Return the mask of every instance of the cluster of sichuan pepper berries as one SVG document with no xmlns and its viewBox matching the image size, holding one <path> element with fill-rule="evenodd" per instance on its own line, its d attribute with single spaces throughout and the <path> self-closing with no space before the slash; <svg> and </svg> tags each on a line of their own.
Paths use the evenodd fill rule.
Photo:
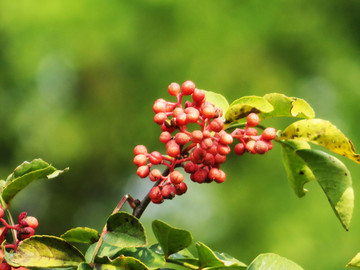
<svg viewBox="0 0 360 270">
<path fill-rule="evenodd" d="M 25 212 L 20 213 L 18 217 L 18 224 L 12 225 L 8 224 L 7 221 L 3 218 L 4 214 L 4 210 L 0 205 L 0 221 L 3 225 L 4 226 L 0 228 L 0 238 L 1 244 L 5 239 L 6 235 L 9 230 L 15 230 L 17 233 L 17 238 L 13 244 L 8 244 L 3 246 L 6 248 L 11 248 L 15 250 L 16 250 L 19 243 L 21 241 L 34 235 L 35 234 L 35 230 L 38 226 L 38 221 L 35 217 L 31 216 L 27 216 L 27 213 Z"/>
<path fill-rule="evenodd" d="M 135 156 L 133 162 L 138 167 L 137 172 L 138 176 L 142 178 L 149 177 L 155 184 L 148 194 L 153 203 L 161 203 L 165 199 L 171 199 L 176 195 L 183 195 L 187 190 L 187 186 L 184 181 L 184 175 L 175 168 L 183 167 L 185 171 L 190 174 L 190 178 L 193 182 L 204 183 L 216 182 L 221 183 L 225 181 L 226 175 L 224 171 L 220 170 L 220 165 L 226 161 L 227 156 L 231 151 L 230 145 L 237 140 L 234 150 L 236 154 L 241 155 L 246 152 L 264 154 L 273 147 L 271 142 L 276 136 L 276 129 L 267 127 L 260 136 L 255 128 L 259 123 L 259 118 L 257 114 L 251 112 L 247 117 L 247 122 L 244 129 L 237 128 L 229 134 L 224 129 L 223 111 L 205 100 L 205 91 L 196 88 L 192 81 L 186 81 L 181 85 L 172 82 L 168 87 L 169 94 L 176 97 L 177 102 L 172 102 L 161 99 L 156 100 L 153 105 L 154 117 L 154 122 L 161 126 L 160 141 L 166 145 L 166 156 L 157 151 L 149 153 L 146 147 L 138 144 L 134 149 Z M 155 165 L 165 165 L 168 169 L 163 173 L 158 169 L 152 167 Z M 191 96 L 190 100 L 183 102 L 184 96 Z"/>
</svg>

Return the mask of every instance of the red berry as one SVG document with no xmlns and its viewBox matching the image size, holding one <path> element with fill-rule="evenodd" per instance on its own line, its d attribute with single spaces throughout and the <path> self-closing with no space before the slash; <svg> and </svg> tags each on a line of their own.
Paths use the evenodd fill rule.
<svg viewBox="0 0 360 270">
<path fill-rule="evenodd" d="M 233 142 L 233 138 L 230 134 L 224 133 L 226 134 L 221 135 L 219 142 L 225 145 L 229 145 L 230 144 Z"/>
<path fill-rule="evenodd" d="M 143 154 L 139 154 L 135 156 L 133 160 L 133 163 L 137 166 L 139 167 L 147 164 L 147 157 Z"/>
<path fill-rule="evenodd" d="M 0 217 L 1 219 L 4 215 L 4 210 L 0 205 Z"/>
<path fill-rule="evenodd" d="M 155 113 L 164 112 L 166 111 L 167 106 L 167 102 L 163 99 L 159 99 L 155 101 L 153 105 L 153 110 Z"/>
<path fill-rule="evenodd" d="M 149 174 L 149 170 L 150 171 L 148 166 L 142 166 L 138 168 L 137 171 L 137 175 L 142 178 L 146 178 Z"/>
<path fill-rule="evenodd" d="M 198 103 L 199 103 L 205 99 L 205 91 L 199 89 L 195 89 L 192 95 L 193 101 L 194 101 Z"/>
<path fill-rule="evenodd" d="M 28 238 L 34 235 L 35 233 L 35 232 L 34 228 L 30 227 L 23 227 L 25 228 L 21 228 L 19 232 L 18 231 L 19 237 L 22 241 L 23 240 Z"/>
<path fill-rule="evenodd" d="M 251 136 L 256 136 L 258 133 L 256 129 L 255 128 L 251 128 L 251 127 L 246 130 L 246 135 Z"/>
<path fill-rule="evenodd" d="M 180 132 L 176 134 L 175 139 L 176 143 L 180 145 L 184 145 L 188 143 L 190 140 L 190 138 L 186 133 Z"/>
<path fill-rule="evenodd" d="M 10 265 L 3 261 L 0 265 L 0 270 L 11 270 L 12 268 Z"/>
<path fill-rule="evenodd" d="M 213 140 L 210 138 L 206 138 L 202 140 L 200 144 L 201 148 L 205 150 L 209 150 L 214 144 Z"/>
<path fill-rule="evenodd" d="M 217 150 L 219 154 L 223 155 L 227 155 L 231 152 L 231 148 L 227 145 L 221 144 L 219 142 Z"/>
<path fill-rule="evenodd" d="M 199 130 L 194 130 L 191 134 L 191 140 L 195 143 L 199 143 L 203 138 L 203 133 Z"/>
<path fill-rule="evenodd" d="M 168 185 L 163 186 L 161 190 L 161 191 L 163 198 L 167 199 L 171 199 L 175 197 L 176 191 L 174 186 L 170 184 L 166 184 Z"/>
<path fill-rule="evenodd" d="M 198 170 L 198 165 L 191 161 L 190 161 L 186 163 L 184 167 L 185 172 L 189 173 L 193 173 Z"/>
<path fill-rule="evenodd" d="M 216 112 L 214 107 L 210 105 L 205 105 L 201 112 L 201 113 L 204 118 L 210 118 L 210 119 L 215 117 L 216 116 Z"/>
<path fill-rule="evenodd" d="M 149 198 L 150 198 L 152 202 L 157 203 L 161 203 L 163 199 L 163 197 L 160 189 L 157 185 L 156 187 L 154 187 L 150 190 L 149 194 Z"/>
<path fill-rule="evenodd" d="M 155 114 L 154 118 L 154 122 L 160 125 L 162 125 L 167 118 L 167 116 L 164 112 L 160 112 L 160 113 Z"/>
<path fill-rule="evenodd" d="M 177 157 L 180 153 L 180 146 L 173 140 L 169 140 L 171 141 L 167 142 L 166 147 L 167 154 L 172 157 Z"/>
<path fill-rule="evenodd" d="M 257 126 L 258 125 L 260 120 L 259 116 L 255 113 L 250 113 L 247 117 L 247 125 L 253 127 Z"/>
<path fill-rule="evenodd" d="M 181 172 L 177 171 L 172 171 L 174 172 L 170 173 L 169 178 L 172 184 L 178 184 L 182 182 L 183 182 L 184 178 L 183 174 Z"/>
<path fill-rule="evenodd" d="M 178 126 L 182 126 L 187 124 L 188 123 L 187 120 L 187 115 L 184 113 L 179 114 L 176 118 L 176 123 Z"/>
<path fill-rule="evenodd" d="M 196 173 L 191 174 L 191 175 L 190 179 L 195 182 L 200 183 L 204 183 L 207 179 L 208 175 L 208 171 L 204 169 L 200 169 L 195 172 Z"/>
<path fill-rule="evenodd" d="M 244 144 L 243 143 L 239 143 L 235 145 L 234 150 L 235 154 L 239 155 L 243 155 L 245 151 L 245 149 L 246 149 Z"/>
<path fill-rule="evenodd" d="M 163 131 L 160 135 L 160 137 L 159 138 L 162 143 L 166 143 L 172 139 L 172 138 L 171 134 L 167 131 Z"/>
<path fill-rule="evenodd" d="M 264 140 L 270 140 L 268 141 L 275 139 L 276 137 L 276 132 L 275 128 L 269 127 L 265 129 L 262 134 L 261 137 Z"/>
<path fill-rule="evenodd" d="M 219 169 L 220 175 L 220 176 L 214 179 L 216 181 L 214 182 L 220 183 L 224 182 L 226 179 L 226 175 L 224 171 L 220 170 Z"/>
<path fill-rule="evenodd" d="M 36 218 L 32 216 L 27 216 L 24 220 L 28 225 L 28 227 L 30 227 L 34 229 L 38 227 L 39 224 L 37 218 Z"/>
<path fill-rule="evenodd" d="M 136 155 L 143 154 L 147 154 L 148 152 L 147 153 L 147 148 L 143 145 L 137 145 L 134 149 L 134 154 Z"/>
<path fill-rule="evenodd" d="M 149 158 L 149 162 L 154 165 L 160 164 L 162 162 L 163 158 L 160 152 L 156 151 L 154 151 L 150 154 Z"/>
<path fill-rule="evenodd" d="M 265 154 L 268 150 L 268 144 L 265 142 L 261 140 L 257 141 L 256 142 L 254 148 L 254 150 L 257 152 L 255 153 L 261 154 Z"/>
<path fill-rule="evenodd" d="M 176 195 L 182 195 L 182 194 L 186 193 L 187 189 L 187 184 L 186 186 L 185 182 L 182 182 L 180 183 L 176 185 L 175 184 Z"/>
<path fill-rule="evenodd" d="M 208 177 L 211 181 L 214 180 L 218 178 L 220 178 L 221 174 L 219 169 L 217 168 L 214 168 L 210 169 L 210 170 L 208 174 Z"/>
<path fill-rule="evenodd" d="M 180 85 L 177 83 L 174 82 L 172 83 L 168 86 L 168 90 L 169 94 L 173 96 L 177 96 L 180 92 Z"/>
<path fill-rule="evenodd" d="M 185 109 L 185 112 L 187 116 L 187 121 L 191 123 L 194 123 L 198 121 L 200 113 L 199 112 L 196 108 L 190 107 L 189 107 Z"/>
<path fill-rule="evenodd" d="M 203 160 L 206 155 L 206 151 L 204 149 L 200 148 L 196 148 L 191 154 L 190 157 L 191 161 L 195 163 L 196 164 L 200 164 Z"/>
<path fill-rule="evenodd" d="M 193 93 L 195 89 L 195 85 L 192 81 L 188 80 L 183 83 L 181 88 L 183 95 L 189 95 L 193 94 Z"/>
<path fill-rule="evenodd" d="M 255 145 L 256 142 L 253 140 L 250 141 L 246 143 L 246 148 L 250 153 L 255 154 L 256 154 Z"/>
<path fill-rule="evenodd" d="M 214 155 L 210 153 L 207 153 L 202 162 L 204 165 L 209 166 L 210 166 L 214 165 L 215 161 Z"/>
<path fill-rule="evenodd" d="M 273 147 L 273 145 L 271 141 L 265 141 L 263 142 L 267 143 L 268 147 L 268 150 L 271 150 Z"/>
<path fill-rule="evenodd" d="M 221 164 L 225 162 L 226 160 L 226 155 L 216 154 L 215 157 L 215 161 L 216 163 Z"/>
<path fill-rule="evenodd" d="M 211 130 L 215 132 L 219 132 L 223 129 L 224 125 L 224 123 L 222 119 L 220 118 L 215 118 L 215 119 L 211 121 L 210 125 L 209 125 Z"/>
<path fill-rule="evenodd" d="M 150 171 L 149 175 L 149 179 L 154 182 L 155 182 L 161 179 L 162 178 L 162 174 L 160 170 L 156 169 L 154 169 Z"/>
<path fill-rule="evenodd" d="M 179 115 L 184 113 L 184 110 L 182 108 L 178 107 L 174 109 L 173 112 L 173 117 L 175 117 L 175 118 Z"/>
</svg>

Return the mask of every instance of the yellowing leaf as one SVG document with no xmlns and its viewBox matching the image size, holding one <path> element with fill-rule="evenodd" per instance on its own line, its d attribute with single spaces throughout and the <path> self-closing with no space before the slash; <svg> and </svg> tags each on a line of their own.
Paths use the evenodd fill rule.
<svg viewBox="0 0 360 270">
<path fill-rule="evenodd" d="M 328 121 L 320 119 L 306 119 L 295 122 L 286 128 L 278 138 L 278 139 L 283 140 L 293 139 L 294 140 L 305 140 L 324 147 L 335 153 L 342 155 L 360 164 L 360 155 L 356 153 L 354 147 L 352 143 L 338 128 Z"/>
</svg>

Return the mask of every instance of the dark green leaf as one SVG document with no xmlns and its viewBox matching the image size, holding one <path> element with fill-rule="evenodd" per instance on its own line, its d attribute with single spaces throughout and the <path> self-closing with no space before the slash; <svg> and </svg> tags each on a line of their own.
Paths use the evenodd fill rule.
<svg viewBox="0 0 360 270">
<path fill-rule="evenodd" d="M 152 224 L 153 232 L 159 243 L 166 257 L 167 257 L 171 254 L 175 253 L 189 246 L 192 242 L 192 237 L 191 233 L 185 230 L 175 228 L 169 225 L 164 222 L 159 220 L 155 220 Z"/>
<path fill-rule="evenodd" d="M 6 203 L 9 203 L 12 198 L 19 192 L 27 186 L 32 182 L 36 180 L 43 179 L 51 179 L 57 176 L 68 169 L 62 170 L 58 170 L 51 165 L 44 161 L 40 159 L 36 159 L 30 162 L 25 162 L 16 168 L 12 174 L 8 177 L 6 181 L 6 185 L 3 190 L 2 195 L 3 198 Z"/>
<path fill-rule="evenodd" d="M 214 105 L 222 110 L 223 114 L 224 116 L 227 110 L 228 110 L 229 104 L 226 98 L 220 94 L 213 92 L 204 90 L 205 92 L 206 101 L 207 101 Z"/>
<path fill-rule="evenodd" d="M 84 227 L 76 227 L 78 228 L 73 228 L 67 231 L 59 237 L 69 242 L 74 242 L 81 243 L 90 244 L 94 243 L 98 241 L 100 236 L 99 233 L 95 230 L 90 228 Z"/>
<path fill-rule="evenodd" d="M 324 147 L 335 153 L 342 155 L 360 164 L 360 155 L 356 153 L 354 147 L 352 143 L 341 131 L 328 121 L 320 119 L 306 119 L 295 122 L 286 128 L 278 138 L 281 140 L 288 139 L 301 140 L 305 140 Z"/>
<path fill-rule="evenodd" d="M 282 94 L 276 93 L 271 93 L 264 96 L 264 99 L 268 101 L 272 105 L 274 109 L 270 112 L 259 113 L 260 118 L 263 119 L 273 117 L 287 117 L 308 118 L 314 118 L 315 116 L 314 110 L 312 108 L 305 100 L 299 98 L 293 97 L 288 97 Z"/>
<path fill-rule="evenodd" d="M 300 266 L 293 262 L 287 259 L 276 254 L 268 253 L 266 254 L 261 254 L 257 257 L 255 259 L 249 266 L 246 270 L 304 270 Z"/>
<path fill-rule="evenodd" d="M 84 257 L 80 251 L 62 239 L 52 236 L 34 236 L 21 242 L 16 253 L 10 253 L 6 252 L 6 261 L 12 266 L 17 267 L 21 266 L 28 267 L 51 268 L 62 268 L 75 266 L 76 267 L 82 262 L 84 261 Z"/>
<path fill-rule="evenodd" d="M 159 268 L 165 265 L 165 257 L 158 254 L 149 248 L 141 247 L 138 248 L 127 248 L 123 249 L 120 251 L 123 256 L 132 257 L 133 257 L 139 260 L 151 269 L 158 268 Z"/>
<path fill-rule="evenodd" d="M 296 150 L 296 154 L 300 156 L 306 163 L 312 171 L 316 179 L 324 191 L 335 213 L 346 230 L 350 229 L 349 228 L 354 206 L 354 194 L 352 186 L 352 181 L 350 173 L 344 164 L 333 156 L 321 151 L 305 149 Z"/>
<path fill-rule="evenodd" d="M 103 242 L 95 258 L 95 262 L 105 264 L 110 262 L 110 259 L 114 259 L 118 256 L 119 252 L 122 248 L 118 247 L 112 246 L 104 242 Z M 85 254 L 85 258 L 86 262 L 90 263 L 92 259 L 95 248 L 97 243 L 93 243 L 95 244 L 90 245 Z"/>
<path fill-rule="evenodd" d="M 295 192 L 298 197 L 304 196 L 307 191 L 304 187 L 306 183 L 314 179 L 314 175 L 303 159 L 298 156 L 295 151 L 299 149 L 310 149 L 309 144 L 305 141 L 299 141 L 287 140 L 282 142 L 282 158 L 283 162 L 288 178 L 291 187 Z"/>
<path fill-rule="evenodd" d="M 83 262 L 79 264 L 77 270 L 90 270 L 94 269 L 87 263 Z"/>
<path fill-rule="evenodd" d="M 112 261 L 111 265 L 116 267 L 116 269 L 129 270 L 148 270 L 149 268 L 139 260 L 131 257 L 127 257 L 121 256 L 121 257 L 113 261 Z M 109 268 L 103 268 L 104 270 Z"/>
<path fill-rule="evenodd" d="M 107 228 L 108 232 L 104 235 L 103 240 L 107 243 L 111 245 L 124 248 L 125 247 L 138 247 L 146 245 L 146 237 L 144 229 L 142 225 L 138 219 L 132 215 L 126 212 L 119 212 L 110 216 L 107 221 Z"/>
<path fill-rule="evenodd" d="M 262 97 L 256 96 L 245 96 L 243 97 L 238 99 L 231 103 L 225 115 L 226 122 L 229 123 L 239 120 L 245 117 L 250 113 L 254 112 L 255 113 L 261 113 L 259 112 L 266 113 L 270 112 L 274 109 L 272 105 L 266 100 Z"/>
</svg>

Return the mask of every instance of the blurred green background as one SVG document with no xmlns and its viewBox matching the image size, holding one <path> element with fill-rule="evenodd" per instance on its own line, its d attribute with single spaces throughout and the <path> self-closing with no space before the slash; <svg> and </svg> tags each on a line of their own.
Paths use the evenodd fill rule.
<svg viewBox="0 0 360 270">
<path fill-rule="evenodd" d="M 70 171 L 54 181 L 35 183 L 19 195 L 12 205 L 14 214 L 24 210 L 40 219 L 39 234 L 60 234 L 73 226 L 89 226 L 100 230 L 106 219 L 122 196 L 128 193 L 139 199 L 145 195 L 151 184 L 136 176 L 136 169 L 132 162 L 134 145 L 145 144 L 152 151 L 165 149 L 158 140 L 159 128 L 153 121 L 152 102 L 161 97 L 168 99 L 167 85 L 174 81 L 181 83 L 189 79 L 194 81 L 199 88 L 221 93 L 231 101 L 244 95 L 263 95 L 270 92 L 278 92 L 303 98 L 311 104 L 319 117 L 329 120 L 341 129 L 356 145 L 360 146 L 358 118 L 360 113 L 360 5 L 358 1 L 282 1 L 189 0 L 177 1 L 164 0 L 142 1 L 58 0 L 50 1 L 38 0 L 14 1 L 0 0 L 0 177 L 4 178 L 22 161 L 40 157 L 59 168 L 70 167 Z M 293 260 L 306 269 L 345 269 L 344 265 L 360 250 L 360 214 L 357 201 L 351 229 L 347 233 L 341 226 L 316 182 L 308 184 L 309 193 L 302 199 L 297 198 L 287 183 L 279 146 L 275 145 L 274 149 L 265 156 L 230 157 L 224 167 L 228 177 L 224 184 L 199 185 L 190 182 L 188 193 L 161 205 L 150 205 L 142 219 L 150 233 L 151 220 L 160 219 L 193 232 L 194 238 L 204 242 L 215 250 L 224 251 L 248 264 L 259 253 L 274 252 Z M 360 166 L 340 157 L 352 172 L 355 195 L 360 194 L 359 182 Z M 263 123 L 282 129 L 289 123 L 289 119 L 277 119 Z"/>
</svg>

